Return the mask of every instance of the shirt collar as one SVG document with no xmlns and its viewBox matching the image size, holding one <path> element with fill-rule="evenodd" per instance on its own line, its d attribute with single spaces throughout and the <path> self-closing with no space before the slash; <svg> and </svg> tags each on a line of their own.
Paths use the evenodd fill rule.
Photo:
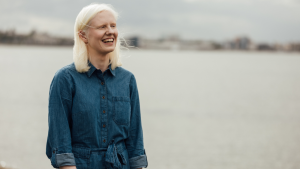
<svg viewBox="0 0 300 169">
<path fill-rule="evenodd" d="M 93 66 L 95 65 L 90 64 L 92 63 L 88 61 L 88 66 L 91 68 L 87 71 L 89 72 L 86 72 L 89 78 L 91 75 L 92 75 L 95 70 L 98 70 Z M 115 75 L 115 70 L 112 70 L 111 68 L 111 64 L 109 64 L 109 70 L 114 77 Z"/>
</svg>

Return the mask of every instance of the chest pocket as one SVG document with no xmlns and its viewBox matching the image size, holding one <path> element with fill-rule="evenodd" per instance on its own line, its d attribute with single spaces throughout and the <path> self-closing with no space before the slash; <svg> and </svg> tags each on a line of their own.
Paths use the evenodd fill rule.
<svg viewBox="0 0 300 169">
<path fill-rule="evenodd" d="M 128 97 L 112 97 L 113 103 L 113 119 L 116 124 L 121 125 L 129 125 L 130 120 L 131 110 L 130 98 Z"/>
</svg>

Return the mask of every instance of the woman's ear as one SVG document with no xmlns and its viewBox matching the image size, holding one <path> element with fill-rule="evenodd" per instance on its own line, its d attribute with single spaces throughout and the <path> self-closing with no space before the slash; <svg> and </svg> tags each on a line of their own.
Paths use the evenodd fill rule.
<svg viewBox="0 0 300 169">
<path fill-rule="evenodd" d="M 84 31 L 80 30 L 79 32 L 78 30 L 78 34 L 81 40 L 86 44 L 88 43 L 88 38 L 87 40 L 86 33 Z"/>
</svg>

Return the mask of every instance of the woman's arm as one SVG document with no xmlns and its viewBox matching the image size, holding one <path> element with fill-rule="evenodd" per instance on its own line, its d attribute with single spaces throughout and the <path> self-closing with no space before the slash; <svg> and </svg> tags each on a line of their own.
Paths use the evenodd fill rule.
<svg viewBox="0 0 300 169">
<path fill-rule="evenodd" d="M 49 127 L 46 148 L 46 153 L 48 157 L 51 161 L 51 163 L 54 168 L 58 168 L 64 166 L 76 166 L 75 160 L 72 151 L 71 138 L 71 134 L 70 130 L 71 126 L 71 120 L 72 98 L 72 92 L 73 84 L 68 73 L 66 68 L 63 68 L 57 71 L 52 81 L 50 86 L 49 97 L 49 104 L 48 108 L 49 112 L 48 117 L 48 123 Z"/>
<path fill-rule="evenodd" d="M 60 167 L 59 169 L 76 169 L 76 166 L 62 166 L 64 167 Z"/>
<path fill-rule="evenodd" d="M 133 74 L 130 81 L 130 90 L 131 110 L 131 117 L 130 122 L 129 135 L 127 139 L 125 141 L 126 147 L 128 151 L 129 160 L 130 168 L 145 168 L 149 165 L 148 164 L 146 153 L 144 148 L 143 137 L 143 133 L 141 119 L 140 107 L 138 90 L 135 78 Z"/>
</svg>

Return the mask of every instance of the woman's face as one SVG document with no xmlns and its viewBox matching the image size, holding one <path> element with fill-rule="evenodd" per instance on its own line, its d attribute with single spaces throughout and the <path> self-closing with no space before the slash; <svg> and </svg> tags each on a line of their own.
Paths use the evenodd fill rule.
<svg viewBox="0 0 300 169">
<path fill-rule="evenodd" d="M 87 38 L 89 49 L 94 51 L 100 54 L 106 54 L 112 52 L 115 48 L 117 40 L 118 35 L 118 31 L 116 25 L 116 20 L 112 13 L 109 11 L 103 11 L 95 15 L 95 17 L 91 20 L 90 25 L 91 27 L 88 28 Z"/>
</svg>

